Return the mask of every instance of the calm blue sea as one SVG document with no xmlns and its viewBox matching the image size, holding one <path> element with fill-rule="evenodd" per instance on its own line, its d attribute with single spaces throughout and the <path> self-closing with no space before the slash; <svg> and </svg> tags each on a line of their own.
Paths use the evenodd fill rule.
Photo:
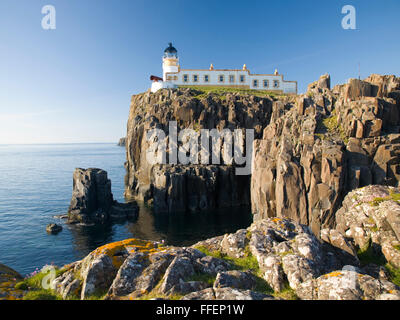
<svg viewBox="0 0 400 320">
<path fill-rule="evenodd" d="M 112 191 L 116 200 L 123 202 L 124 182 L 125 171 L 124 164 L 126 158 L 125 149 L 114 144 L 62 144 L 58 145 L 0 145 L 0 262 L 11 267 L 25 275 L 47 264 L 53 263 L 60 266 L 81 259 L 97 247 L 106 243 L 134 237 L 149 240 L 165 240 L 168 245 L 191 245 L 197 241 L 249 226 L 252 218 L 249 209 L 241 208 L 193 214 L 155 215 L 141 203 L 138 221 L 132 222 L 124 222 L 88 227 L 66 225 L 63 220 L 53 217 L 67 212 L 72 192 L 72 174 L 76 167 L 88 168 L 95 167 L 105 169 L 112 182 Z M 48 235 L 45 230 L 47 224 L 54 222 L 60 224 L 65 228 L 57 235 Z"/>
</svg>

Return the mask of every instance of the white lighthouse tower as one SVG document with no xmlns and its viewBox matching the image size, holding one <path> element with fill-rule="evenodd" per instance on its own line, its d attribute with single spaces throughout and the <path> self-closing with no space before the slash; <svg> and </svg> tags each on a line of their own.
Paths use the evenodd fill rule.
<svg viewBox="0 0 400 320">
<path fill-rule="evenodd" d="M 164 51 L 163 62 L 163 81 L 168 81 L 174 79 L 168 79 L 167 77 L 167 73 L 179 73 L 180 69 L 179 65 L 179 61 L 176 48 L 173 47 L 171 42 L 169 45 Z"/>
</svg>

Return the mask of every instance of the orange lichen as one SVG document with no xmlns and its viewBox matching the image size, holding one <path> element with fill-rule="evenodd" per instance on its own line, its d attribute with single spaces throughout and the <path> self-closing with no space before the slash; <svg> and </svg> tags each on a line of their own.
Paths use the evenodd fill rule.
<svg viewBox="0 0 400 320">
<path fill-rule="evenodd" d="M 166 248 L 161 247 L 155 242 L 137 239 L 128 239 L 120 241 L 111 243 L 100 247 L 94 250 L 91 254 L 96 257 L 100 255 L 104 254 L 108 256 L 112 259 L 114 266 L 118 268 L 121 266 L 125 259 L 122 255 L 117 254 L 121 252 L 129 254 L 136 252 L 141 252 L 149 254 L 161 251 Z"/>
<path fill-rule="evenodd" d="M 336 271 L 332 272 L 323 276 L 326 278 L 333 277 L 339 277 L 343 276 L 343 273 L 339 271 Z"/>
</svg>

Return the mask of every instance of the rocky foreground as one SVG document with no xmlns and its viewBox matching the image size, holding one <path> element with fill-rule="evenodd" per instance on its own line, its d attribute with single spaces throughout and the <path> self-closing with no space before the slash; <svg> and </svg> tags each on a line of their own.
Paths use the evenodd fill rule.
<svg viewBox="0 0 400 320">
<path fill-rule="evenodd" d="M 148 299 L 180 299 L 184 300 L 205 299 L 230 300 L 234 299 L 255 300 L 292 299 L 317 300 L 400 300 L 399 276 L 400 264 L 400 190 L 392 187 L 369 186 L 354 191 L 345 198 L 343 207 L 337 212 L 335 229 L 323 229 L 317 237 L 308 227 L 286 218 L 267 218 L 254 222 L 249 228 L 200 242 L 190 247 L 172 247 L 149 241 L 130 239 L 109 244 L 98 248 L 82 260 L 57 269 L 57 275 L 47 291 L 47 297 L 62 299 L 110 299 L 125 300 Z M 20 276 L 8 269 L 1 268 L 0 294 L 7 298 L 28 298 L 35 292 L 41 292 L 40 284 L 37 288 L 31 278 L 21 281 Z M 44 278 L 44 271 L 32 277 Z"/>
</svg>

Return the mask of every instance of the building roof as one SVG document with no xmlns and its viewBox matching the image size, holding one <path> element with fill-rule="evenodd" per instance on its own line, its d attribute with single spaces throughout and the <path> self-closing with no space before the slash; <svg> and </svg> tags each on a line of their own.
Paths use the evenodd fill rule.
<svg viewBox="0 0 400 320">
<path fill-rule="evenodd" d="M 164 50 L 164 53 L 169 54 L 177 54 L 177 52 L 176 48 L 173 47 L 171 42 L 170 42 L 168 47 Z"/>
</svg>

